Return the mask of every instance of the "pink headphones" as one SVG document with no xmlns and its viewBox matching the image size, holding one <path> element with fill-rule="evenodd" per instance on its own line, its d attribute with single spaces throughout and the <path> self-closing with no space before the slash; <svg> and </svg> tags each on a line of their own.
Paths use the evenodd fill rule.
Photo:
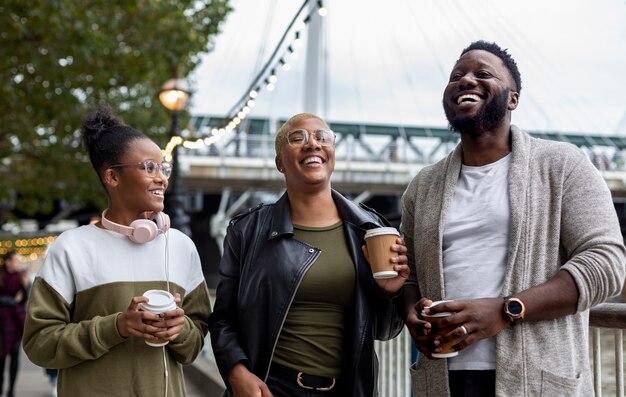
<svg viewBox="0 0 626 397">
<path fill-rule="evenodd" d="M 138 219 L 134 221 L 128 226 L 121 225 L 108 220 L 105 216 L 108 209 L 105 209 L 102 214 L 102 225 L 107 229 L 121 234 L 126 236 L 132 241 L 136 243 L 145 243 L 154 240 L 158 234 L 164 234 L 170 227 L 170 219 L 168 215 L 162 212 L 153 212 L 149 219 Z"/>
</svg>

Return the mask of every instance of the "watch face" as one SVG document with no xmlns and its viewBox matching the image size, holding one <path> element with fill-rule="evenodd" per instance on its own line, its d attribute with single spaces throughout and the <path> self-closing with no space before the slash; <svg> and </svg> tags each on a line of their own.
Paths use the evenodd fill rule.
<svg viewBox="0 0 626 397">
<path fill-rule="evenodd" d="M 507 307 L 508 310 L 511 315 L 515 316 L 521 314 L 522 310 L 522 305 L 518 302 L 513 300 L 508 302 Z"/>
</svg>

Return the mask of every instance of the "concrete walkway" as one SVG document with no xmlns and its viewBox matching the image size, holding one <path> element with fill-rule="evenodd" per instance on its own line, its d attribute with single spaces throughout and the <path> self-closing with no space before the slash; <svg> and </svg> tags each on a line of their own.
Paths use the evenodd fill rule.
<svg viewBox="0 0 626 397">
<path fill-rule="evenodd" d="M 18 373 L 17 383 L 15 389 L 15 397 L 51 397 L 52 388 L 48 382 L 48 378 L 43 369 L 31 363 L 22 350 L 20 360 L 20 369 Z M 5 390 L 8 375 L 5 367 Z M 8 363 L 4 364 L 6 368 Z"/>
</svg>

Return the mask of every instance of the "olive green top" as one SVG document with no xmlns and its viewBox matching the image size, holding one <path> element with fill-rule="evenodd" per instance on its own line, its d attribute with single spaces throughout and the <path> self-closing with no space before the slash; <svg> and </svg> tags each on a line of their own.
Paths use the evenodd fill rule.
<svg viewBox="0 0 626 397">
<path fill-rule="evenodd" d="M 337 378 L 341 377 L 345 335 L 347 334 L 347 322 L 353 306 L 355 286 L 355 269 L 346 244 L 342 222 L 328 227 L 316 228 L 294 225 L 294 237 L 321 250 L 321 254 L 309 269 L 303 278 L 288 313 L 275 350 L 273 362 L 309 374 Z"/>
</svg>

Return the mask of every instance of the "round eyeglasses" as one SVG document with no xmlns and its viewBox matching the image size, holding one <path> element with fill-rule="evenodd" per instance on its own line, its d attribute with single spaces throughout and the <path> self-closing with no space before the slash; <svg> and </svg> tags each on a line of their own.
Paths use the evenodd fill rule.
<svg viewBox="0 0 626 397">
<path fill-rule="evenodd" d="M 154 160 L 145 160 L 140 162 L 125 163 L 115 164 L 108 167 L 111 168 L 118 168 L 132 166 L 143 166 L 144 170 L 148 176 L 153 178 L 157 176 L 159 169 L 163 175 L 168 180 L 172 172 L 172 164 L 168 162 L 164 162 L 160 163 Z"/>
<path fill-rule="evenodd" d="M 334 146 L 336 134 L 331 130 L 316 130 L 310 133 L 304 129 L 299 129 L 287 133 L 287 141 L 290 146 L 299 147 L 303 146 L 308 143 L 311 135 L 321 146 Z"/>
</svg>

